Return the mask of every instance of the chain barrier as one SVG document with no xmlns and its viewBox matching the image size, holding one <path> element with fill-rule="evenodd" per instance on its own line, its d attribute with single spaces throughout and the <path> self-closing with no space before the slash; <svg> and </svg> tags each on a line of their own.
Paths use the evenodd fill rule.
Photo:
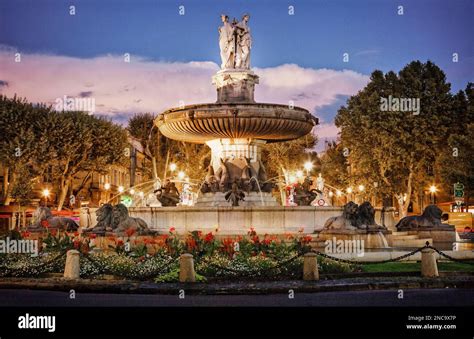
<svg viewBox="0 0 474 339">
<path fill-rule="evenodd" d="M 343 259 L 328 255 L 324 253 L 317 251 L 311 251 L 314 253 L 321 256 L 332 260 L 349 264 L 357 264 L 361 265 L 366 264 L 380 264 L 399 261 L 406 258 L 411 256 L 421 251 L 426 248 L 428 247 L 426 245 L 406 254 L 402 255 L 398 257 L 380 261 L 358 261 Z"/>
<path fill-rule="evenodd" d="M 444 257 L 452 261 L 464 264 L 473 265 L 474 265 L 474 261 L 471 260 L 473 259 L 459 259 L 452 257 L 445 253 L 429 245 L 426 246 L 426 247 L 431 249 L 438 253 L 439 255 Z"/>
</svg>

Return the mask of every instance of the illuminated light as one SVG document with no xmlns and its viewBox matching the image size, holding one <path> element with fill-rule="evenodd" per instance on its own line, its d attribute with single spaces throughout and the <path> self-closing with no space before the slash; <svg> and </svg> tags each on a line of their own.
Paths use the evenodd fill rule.
<svg viewBox="0 0 474 339">
<path fill-rule="evenodd" d="M 118 190 L 121 194 L 122 192 L 123 194 L 124 188 L 123 186 L 119 186 L 118 189 Z"/>
<path fill-rule="evenodd" d="M 49 197 L 50 193 L 49 189 L 44 189 L 42 192 L 43 196 L 45 197 Z"/>
<path fill-rule="evenodd" d="M 364 185 L 359 185 L 358 188 L 360 192 L 363 192 L 365 189 Z"/>
<path fill-rule="evenodd" d="M 337 196 L 341 196 L 342 194 L 343 193 L 339 190 L 337 190 L 336 193 Z"/>
<path fill-rule="evenodd" d="M 296 172 L 296 177 L 298 178 L 302 178 L 304 176 L 303 171 L 299 170 Z"/>
<path fill-rule="evenodd" d="M 431 193 L 435 193 L 437 190 L 436 186 L 432 185 L 433 186 L 430 186 L 429 190 Z"/>
<path fill-rule="evenodd" d="M 175 163 L 171 163 L 170 165 L 170 169 L 172 172 L 176 170 L 177 169 L 177 165 Z"/>
<path fill-rule="evenodd" d="M 105 183 L 104 186 L 105 189 L 108 190 L 110 189 L 111 185 L 109 183 Z"/>
<path fill-rule="evenodd" d="M 334 194 L 331 190 L 329 193 L 329 197 L 333 197 Z"/>
<path fill-rule="evenodd" d="M 142 192 L 139 192 L 139 195 L 142 199 L 144 196 L 144 192 L 140 191 Z"/>
<path fill-rule="evenodd" d="M 181 170 L 178 174 L 178 178 L 181 180 L 183 180 L 185 177 L 186 176 L 184 172 L 182 171 Z"/>
<path fill-rule="evenodd" d="M 347 189 L 347 193 L 351 194 L 353 191 L 352 187 L 348 187 Z"/>
<path fill-rule="evenodd" d="M 309 161 L 307 161 L 306 163 L 305 161 L 304 167 L 306 171 L 311 171 L 313 167 L 313 163 Z"/>
<path fill-rule="evenodd" d="M 131 195 L 135 194 L 135 190 L 134 189 L 130 189 L 130 194 L 133 194 Z"/>
<path fill-rule="evenodd" d="M 297 177 L 293 175 L 292 174 L 289 178 L 289 182 L 292 183 L 292 184 L 297 182 Z"/>
</svg>

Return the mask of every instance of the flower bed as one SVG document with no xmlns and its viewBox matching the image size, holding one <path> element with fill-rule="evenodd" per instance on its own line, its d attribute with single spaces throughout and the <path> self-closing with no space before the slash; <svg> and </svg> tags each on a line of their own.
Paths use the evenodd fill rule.
<svg viewBox="0 0 474 339">
<path fill-rule="evenodd" d="M 179 237 L 172 227 L 167 234 L 152 236 L 136 236 L 134 231 L 130 231 L 123 237 L 112 236 L 98 237 L 94 234 L 85 234 L 61 232 L 49 230 L 44 234 L 34 236 L 42 242 L 41 250 L 38 257 L 14 254 L 2 255 L 2 263 L 0 267 L 0 276 L 39 276 L 45 273 L 62 272 L 64 268 L 65 254 L 69 249 L 75 249 L 81 252 L 81 269 L 80 273 L 82 277 L 97 277 L 104 274 L 137 280 L 146 280 L 153 279 L 159 282 L 168 282 L 177 280 L 179 267 L 178 257 L 184 253 L 191 253 L 194 258 L 199 281 L 205 281 L 209 279 L 300 279 L 302 275 L 303 260 L 302 255 L 310 251 L 311 236 L 307 236 L 302 233 L 284 235 L 284 239 L 268 235 L 258 235 L 252 227 L 246 236 L 226 237 L 218 240 L 215 233 L 204 234 L 200 231 L 192 231 L 185 237 Z M 320 273 L 342 273 L 354 270 L 354 266 L 318 258 Z M 33 236 L 27 233 L 14 235 L 20 238 L 27 238 Z M 56 257 L 54 263 L 47 260 Z"/>
</svg>

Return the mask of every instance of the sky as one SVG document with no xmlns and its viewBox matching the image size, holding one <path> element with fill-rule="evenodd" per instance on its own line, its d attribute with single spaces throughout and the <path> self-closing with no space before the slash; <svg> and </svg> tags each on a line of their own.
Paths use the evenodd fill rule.
<svg viewBox="0 0 474 339">
<path fill-rule="evenodd" d="M 365 86 L 373 70 L 398 71 L 413 60 L 433 61 L 445 72 L 454 92 L 465 88 L 467 83 L 474 80 L 474 46 L 472 18 L 474 14 L 474 0 L 398 0 L 336 0 L 290 1 L 270 0 L 236 1 L 184 0 L 180 1 L 152 0 L 67 0 L 0 0 L 0 93 L 11 96 L 16 94 L 33 102 L 54 103 L 55 99 L 66 96 L 95 98 L 96 114 L 106 115 L 123 124 L 136 112 L 152 112 L 156 114 L 168 108 L 184 104 L 211 102 L 216 100 L 215 88 L 211 85 L 211 77 L 219 68 L 218 26 L 221 12 L 239 20 L 244 13 L 249 13 L 253 40 L 251 67 L 261 77 L 255 95 L 257 101 L 287 104 L 291 100 L 310 111 L 321 120 L 315 132 L 320 138 L 318 149 L 324 146 L 324 140 L 334 139 L 339 131 L 334 125 L 334 117 L 339 107 Z M 130 53 L 130 63 L 124 62 L 124 53 Z M 15 62 L 15 53 L 21 53 L 21 62 Z M 343 53 L 349 53 L 349 62 L 343 62 Z M 75 5 L 75 15 L 70 15 L 70 5 Z M 458 63 L 452 60 L 453 53 L 458 53 Z M 294 7 L 294 15 L 289 14 L 289 5 Z M 399 15 L 399 5 L 403 5 L 403 15 Z M 180 15 L 180 6 L 184 6 L 184 15 Z"/>
</svg>

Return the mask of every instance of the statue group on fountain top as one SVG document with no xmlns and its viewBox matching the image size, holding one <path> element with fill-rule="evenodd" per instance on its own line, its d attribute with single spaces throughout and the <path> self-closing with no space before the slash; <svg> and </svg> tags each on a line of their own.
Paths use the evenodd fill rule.
<svg viewBox="0 0 474 339">
<path fill-rule="evenodd" d="M 252 45 L 252 40 L 248 23 L 250 17 L 248 14 L 244 14 L 240 23 L 235 20 L 230 24 L 228 15 L 222 14 L 221 18 L 223 25 L 219 29 L 219 43 L 221 58 L 221 69 L 250 69 L 250 52 Z"/>
<path fill-rule="evenodd" d="M 211 164 L 208 168 L 208 172 L 201 188 L 201 193 L 213 193 L 220 192 L 224 193 L 229 192 L 233 187 L 234 183 L 238 189 L 248 193 L 252 192 L 270 192 L 273 188 L 273 184 L 267 181 L 267 177 L 266 170 L 261 160 L 259 160 L 259 164 L 258 173 L 250 164 L 250 160 L 244 156 L 238 159 L 243 161 L 243 167 L 235 166 L 234 160 L 228 159 L 220 159 L 220 164 L 218 169 L 214 173 L 214 169 Z"/>
</svg>

